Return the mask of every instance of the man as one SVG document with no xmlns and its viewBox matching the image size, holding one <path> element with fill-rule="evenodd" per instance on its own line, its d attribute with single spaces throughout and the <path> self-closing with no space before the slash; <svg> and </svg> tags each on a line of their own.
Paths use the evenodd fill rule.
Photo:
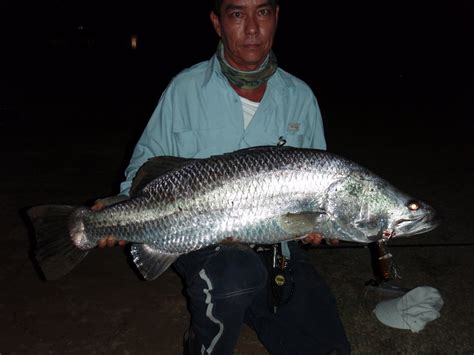
<svg viewBox="0 0 474 355">
<path fill-rule="evenodd" d="M 283 142 L 290 146 L 326 149 L 321 116 L 317 102 L 310 88 L 300 80 L 278 68 L 276 58 L 271 49 L 278 21 L 279 7 L 276 0 L 215 0 L 210 16 L 215 30 L 221 39 L 216 53 L 211 59 L 185 70 L 175 77 L 164 92 L 155 111 L 136 146 L 126 173 L 127 179 L 121 185 L 121 194 L 127 195 L 136 172 L 145 161 L 153 156 L 168 155 L 195 158 L 203 158 L 251 146 L 274 145 Z M 338 316 L 334 300 L 327 286 L 314 269 L 297 242 L 282 245 L 282 253 L 289 259 L 287 277 L 292 286 L 286 293 L 283 304 L 273 309 L 269 304 L 272 295 L 267 282 L 271 270 L 265 266 L 268 252 L 258 252 L 246 246 L 228 244 L 206 248 L 181 256 L 173 265 L 185 281 L 191 315 L 191 325 L 185 337 L 185 354 L 231 354 L 244 322 L 257 332 L 259 338 L 271 354 L 327 354 L 335 351 L 342 354 L 350 353 L 350 347 Z M 322 238 L 315 233 L 305 237 L 304 242 L 319 244 Z M 99 246 L 112 246 L 117 242 L 111 237 L 100 241 Z"/>
</svg>

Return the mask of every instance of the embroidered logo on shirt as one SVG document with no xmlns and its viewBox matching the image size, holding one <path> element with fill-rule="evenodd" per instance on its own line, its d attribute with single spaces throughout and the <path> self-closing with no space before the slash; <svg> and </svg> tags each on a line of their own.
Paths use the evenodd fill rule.
<svg viewBox="0 0 474 355">
<path fill-rule="evenodd" d="M 295 132 L 300 130 L 300 123 L 296 122 L 290 122 L 288 125 L 288 131 L 292 131 Z"/>
</svg>

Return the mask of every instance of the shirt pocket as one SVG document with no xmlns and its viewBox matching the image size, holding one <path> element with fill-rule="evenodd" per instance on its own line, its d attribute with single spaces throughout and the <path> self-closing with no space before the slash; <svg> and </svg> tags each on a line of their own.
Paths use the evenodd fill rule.
<svg viewBox="0 0 474 355">
<path fill-rule="evenodd" d="M 295 147 L 300 147 L 300 148 L 304 146 L 304 136 L 303 132 L 286 132 L 284 139 L 286 140 L 286 144 L 284 145 Z"/>
<path fill-rule="evenodd" d="M 214 128 L 208 128 L 200 130 L 196 130 L 195 133 L 197 137 L 197 144 L 198 150 L 196 153 L 196 158 L 205 158 L 214 155 L 221 154 L 233 151 L 237 149 L 240 138 L 239 132 L 232 126 L 227 126 L 223 126 Z"/>
<path fill-rule="evenodd" d="M 189 158 L 194 157 L 198 149 L 198 141 L 194 131 L 188 130 L 190 131 L 185 131 L 173 132 L 175 140 L 176 146 L 176 152 L 178 156 Z"/>
<path fill-rule="evenodd" d="M 292 122 L 291 124 L 290 122 L 286 128 L 286 131 L 284 135 L 284 139 L 286 140 L 286 145 L 296 147 L 304 147 L 305 143 L 305 137 L 306 129 L 304 124 L 300 122 Z"/>
<path fill-rule="evenodd" d="M 178 154 L 185 157 L 202 158 L 206 158 L 213 155 L 216 155 L 235 150 L 238 145 L 238 141 L 239 137 L 232 127 L 220 127 L 218 128 L 212 128 L 200 129 L 178 132 L 174 132 L 176 140 Z"/>
<path fill-rule="evenodd" d="M 263 130 L 248 130 L 245 132 L 244 139 L 245 144 L 250 147 L 257 146 L 276 146 L 279 141 L 279 137 L 283 137 L 282 131 L 277 129 L 276 127 L 270 127 Z"/>
</svg>

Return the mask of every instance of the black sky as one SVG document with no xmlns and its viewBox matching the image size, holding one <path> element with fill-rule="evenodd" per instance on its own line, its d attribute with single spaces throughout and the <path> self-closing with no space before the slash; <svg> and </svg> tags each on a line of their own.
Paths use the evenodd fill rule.
<svg viewBox="0 0 474 355">
<path fill-rule="evenodd" d="M 37 2 L 7 1 L 2 4 L 4 32 L 10 34 L 4 42 L 8 68 L 6 76 L 13 91 L 28 95 L 96 92 L 100 94 L 134 93 L 154 95 L 181 69 L 208 58 L 213 54 L 217 39 L 209 23 L 207 2 L 195 1 L 133 1 L 125 2 L 81 0 L 51 0 Z M 310 1 L 302 2 L 282 0 L 280 21 L 275 48 L 281 67 L 302 78 L 325 95 L 337 92 L 346 95 L 397 94 L 400 90 L 415 95 L 428 96 L 463 95 L 472 85 L 474 4 L 469 0 L 426 2 L 402 0 L 394 2 L 380 1 Z M 138 49 L 134 52 L 128 48 L 129 35 L 138 34 Z"/>
</svg>

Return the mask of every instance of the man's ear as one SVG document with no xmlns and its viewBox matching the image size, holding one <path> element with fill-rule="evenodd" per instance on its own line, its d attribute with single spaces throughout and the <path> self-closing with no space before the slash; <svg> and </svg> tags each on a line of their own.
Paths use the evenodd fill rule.
<svg viewBox="0 0 474 355">
<path fill-rule="evenodd" d="M 210 16 L 211 21 L 215 30 L 215 31 L 220 38 L 221 36 L 221 26 L 219 17 L 213 12 L 215 11 L 211 11 Z"/>
</svg>

